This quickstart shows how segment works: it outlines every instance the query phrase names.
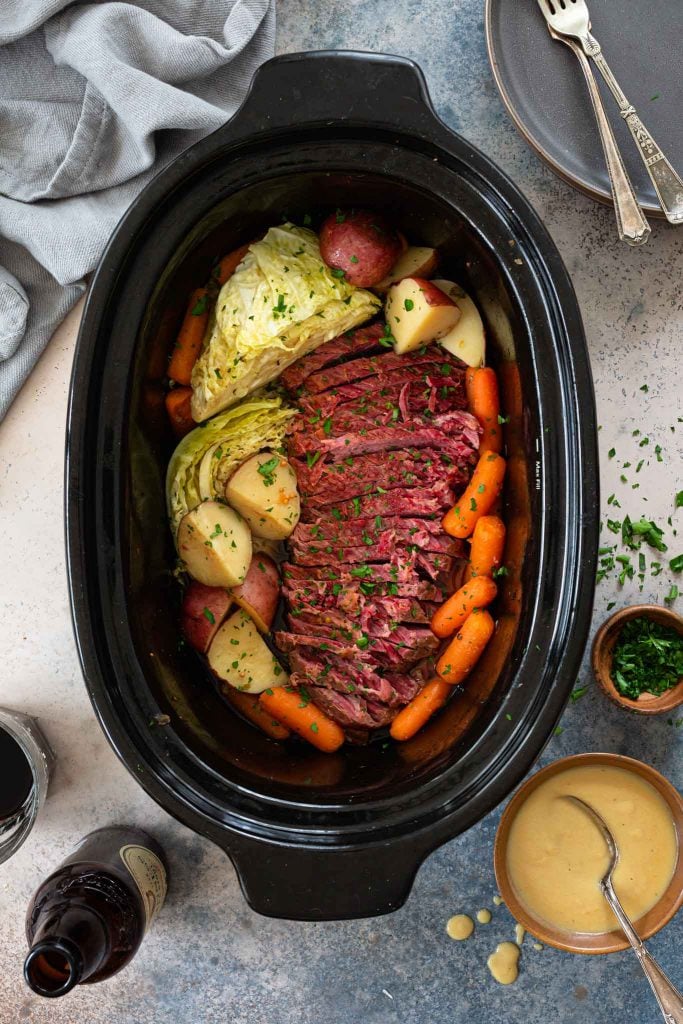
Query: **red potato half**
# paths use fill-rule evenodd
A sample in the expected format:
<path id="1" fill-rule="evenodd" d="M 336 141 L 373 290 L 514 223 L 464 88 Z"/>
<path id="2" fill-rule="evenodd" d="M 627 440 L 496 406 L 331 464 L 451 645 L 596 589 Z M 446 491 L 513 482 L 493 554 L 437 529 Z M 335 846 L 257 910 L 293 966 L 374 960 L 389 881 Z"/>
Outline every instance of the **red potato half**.
<path id="1" fill-rule="evenodd" d="M 443 337 L 455 327 L 460 317 L 460 311 L 454 300 L 431 282 L 419 277 L 409 277 L 392 286 L 388 293 L 385 312 L 387 323 L 395 340 L 394 348 L 397 354 L 403 354 Z"/>
<path id="2" fill-rule="evenodd" d="M 388 275 L 401 253 L 402 245 L 398 234 L 383 217 L 369 211 L 343 211 L 339 210 L 324 221 L 319 234 L 321 257 L 327 265 L 335 270 L 342 271 L 348 283 L 358 287 L 372 287 Z"/>
<path id="3" fill-rule="evenodd" d="M 374 288 L 379 291 L 387 291 L 390 286 L 408 277 L 429 278 L 435 271 L 438 264 L 438 254 L 436 249 L 427 247 L 415 247 L 411 246 L 400 256 L 389 274 Z"/>
<path id="4" fill-rule="evenodd" d="M 184 637 L 190 645 L 201 653 L 206 653 L 215 635 L 228 613 L 233 603 L 231 596 L 224 588 L 206 586 L 196 581 L 191 581 L 185 591 L 182 604 L 181 627 Z"/>
<path id="5" fill-rule="evenodd" d="M 461 312 L 461 317 L 453 330 L 440 339 L 440 344 L 453 355 L 459 358 L 469 366 L 478 367 L 485 365 L 485 352 L 486 346 L 484 326 L 479 310 L 468 294 L 455 282 L 444 280 L 436 280 L 432 282 L 448 294 L 457 304 Z"/>
<path id="6" fill-rule="evenodd" d="M 280 579 L 276 564 L 268 555 L 256 553 L 253 557 L 243 584 L 230 591 L 234 600 L 251 618 L 261 633 L 269 632 L 274 619 L 280 594 Z"/>

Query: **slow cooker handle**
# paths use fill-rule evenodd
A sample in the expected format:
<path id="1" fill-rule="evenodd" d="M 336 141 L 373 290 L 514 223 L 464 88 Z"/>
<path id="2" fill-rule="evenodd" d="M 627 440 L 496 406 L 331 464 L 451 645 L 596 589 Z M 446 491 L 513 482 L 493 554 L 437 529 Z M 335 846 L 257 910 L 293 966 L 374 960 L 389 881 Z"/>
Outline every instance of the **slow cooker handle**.
<path id="1" fill-rule="evenodd" d="M 217 841 L 233 862 L 245 897 L 251 908 L 262 915 L 285 919 L 316 921 L 350 919 L 382 915 L 399 909 L 407 899 L 416 873 L 429 850 L 414 841 L 399 840 L 347 850 L 282 846 L 233 834 L 229 839 L 224 835 Z"/>
<path id="2" fill-rule="evenodd" d="M 422 71 L 414 62 L 402 57 L 371 53 L 332 50 L 280 55 L 266 62 L 257 70 L 242 106 L 235 115 L 217 134 L 225 133 L 231 140 L 238 135 L 284 128 L 294 133 L 298 124 L 325 121 L 374 123 L 419 130 L 425 123 L 436 119 Z"/>

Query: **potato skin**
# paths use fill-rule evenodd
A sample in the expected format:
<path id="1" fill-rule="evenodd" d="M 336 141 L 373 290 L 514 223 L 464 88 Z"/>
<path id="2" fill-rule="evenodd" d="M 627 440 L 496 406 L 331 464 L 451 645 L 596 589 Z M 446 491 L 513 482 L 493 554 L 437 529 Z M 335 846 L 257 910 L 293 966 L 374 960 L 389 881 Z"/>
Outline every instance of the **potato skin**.
<path id="1" fill-rule="evenodd" d="M 268 555 L 255 553 L 252 560 L 244 582 L 231 591 L 232 599 L 247 612 L 260 632 L 267 633 L 272 626 L 280 596 L 280 576 L 275 562 Z"/>
<path id="2" fill-rule="evenodd" d="M 225 588 L 206 586 L 192 579 L 185 590 L 182 604 L 181 627 L 184 636 L 190 645 L 201 653 L 206 653 L 214 636 L 228 613 L 234 601 Z"/>
<path id="3" fill-rule="evenodd" d="M 342 211 L 330 215 L 323 223 L 319 237 L 321 255 L 326 265 L 343 272 L 347 281 L 356 287 L 370 287 L 379 283 L 389 274 L 402 251 L 402 244 L 398 234 L 383 217 L 370 211 L 359 210 L 346 212 Z"/>

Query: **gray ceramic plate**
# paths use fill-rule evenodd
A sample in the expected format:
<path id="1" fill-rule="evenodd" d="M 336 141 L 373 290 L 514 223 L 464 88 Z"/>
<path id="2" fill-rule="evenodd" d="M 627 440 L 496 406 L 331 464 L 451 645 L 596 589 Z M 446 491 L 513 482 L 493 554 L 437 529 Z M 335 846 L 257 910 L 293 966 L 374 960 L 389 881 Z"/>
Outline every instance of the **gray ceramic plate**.
<path id="1" fill-rule="evenodd" d="M 510 115 L 526 141 L 561 177 L 596 199 L 611 202 L 609 180 L 589 98 L 578 61 L 565 45 L 550 38 L 536 0 L 486 0 L 486 28 L 489 57 L 496 83 Z M 680 50 L 683 43 L 683 0 L 648 0 L 647 5 L 635 0 L 588 0 L 593 30 L 621 86 L 640 116 L 678 172 L 683 174 L 683 64 Z M 600 82 L 606 109 L 641 205 L 651 214 L 663 216 L 652 185 L 629 132 L 612 97 Z"/>

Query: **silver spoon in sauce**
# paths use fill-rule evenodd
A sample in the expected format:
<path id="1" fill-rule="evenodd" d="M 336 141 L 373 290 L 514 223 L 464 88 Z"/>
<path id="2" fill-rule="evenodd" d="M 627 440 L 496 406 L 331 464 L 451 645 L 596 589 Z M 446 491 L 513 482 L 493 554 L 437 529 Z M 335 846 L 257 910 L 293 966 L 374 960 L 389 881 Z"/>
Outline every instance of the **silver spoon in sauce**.
<path id="1" fill-rule="evenodd" d="M 613 835 L 601 815 L 587 802 L 573 795 L 565 797 L 580 807 L 589 815 L 601 832 L 608 848 L 610 856 L 610 862 L 607 870 L 600 882 L 601 890 L 634 951 L 647 978 L 667 1024 L 683 1024 L 683 998 L 647 950 L 623 908 L 613 886 L 613 874 L 619 861 L 619 850 Z"/>

